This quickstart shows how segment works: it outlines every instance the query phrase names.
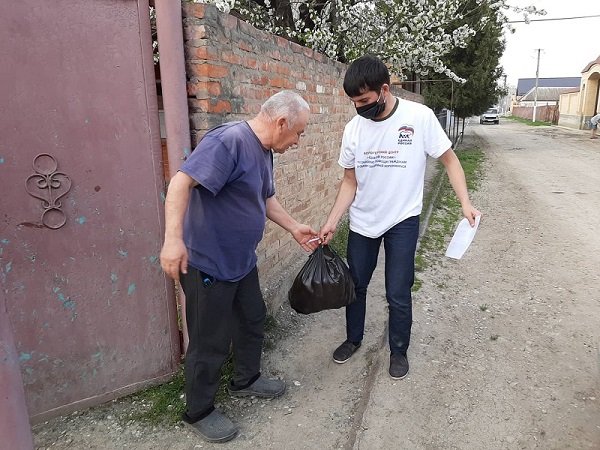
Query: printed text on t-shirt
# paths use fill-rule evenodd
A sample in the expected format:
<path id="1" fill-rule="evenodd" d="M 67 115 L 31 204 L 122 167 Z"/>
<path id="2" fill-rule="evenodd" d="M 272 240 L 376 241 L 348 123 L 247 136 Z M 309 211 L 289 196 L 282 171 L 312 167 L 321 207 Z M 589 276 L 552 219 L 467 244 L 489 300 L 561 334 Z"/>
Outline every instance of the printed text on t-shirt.
<path id="1" fill-rule="evenodd" d="M 407 161 L 399 158 L 400 151 L 396 149 L 392 150 L 377 150 L 364 152 L 364 159 L 358 160 L 355 168 L 370 168 L 381 167 L 386 168 L 391 167 L 406 168 Z"/>

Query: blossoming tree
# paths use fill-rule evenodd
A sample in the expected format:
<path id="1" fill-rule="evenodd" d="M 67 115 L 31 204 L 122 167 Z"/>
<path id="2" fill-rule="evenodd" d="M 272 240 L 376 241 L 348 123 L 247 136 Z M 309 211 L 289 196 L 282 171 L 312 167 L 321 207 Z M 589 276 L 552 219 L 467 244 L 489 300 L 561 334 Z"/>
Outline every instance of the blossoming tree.
<path id="1" fill-rule="evenodd" d="M 506 24 L 508 20 L 506 14 L 509 9 L 522 12 L 527 20 L 529 14 L 541 13 L 535 7 L 513 8 L 508 5 L 508 0 L 349 0 L 202 0 L 202 2 L 215 4 L 221 11 L 230 12 L 259 28 L 287 38 L 316 50 L 342 62 L 348 62 L 367 52 L 377 55 L 387 62 L 392 71 L 401 76 L 402 69 L 424 75 L 433 71 L 459 82 L 466 81 L 444 62 L 444 57 L 455 48 L 466 48 L 477 30 L 466 22 L 461 24 L 461 19 L 469 16 L 476 9 L 484 6 L 491 16 L 482 20 L 491 20 Z"/>

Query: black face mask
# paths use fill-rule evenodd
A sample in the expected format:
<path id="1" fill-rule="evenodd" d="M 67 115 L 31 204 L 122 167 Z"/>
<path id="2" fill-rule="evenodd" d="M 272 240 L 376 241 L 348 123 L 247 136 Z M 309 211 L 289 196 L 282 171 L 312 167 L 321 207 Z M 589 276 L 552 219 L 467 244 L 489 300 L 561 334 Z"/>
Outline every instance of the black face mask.
<path id="1" fill-rule="evenodd" d="M 380 102 L 382 91 L 376 101 L 369 104 L 358 107 L 356 107 L 357 114 L 367 119 L 373 120 L 382 113 L 385 108 L 385 97 L 382 103 Z"/>

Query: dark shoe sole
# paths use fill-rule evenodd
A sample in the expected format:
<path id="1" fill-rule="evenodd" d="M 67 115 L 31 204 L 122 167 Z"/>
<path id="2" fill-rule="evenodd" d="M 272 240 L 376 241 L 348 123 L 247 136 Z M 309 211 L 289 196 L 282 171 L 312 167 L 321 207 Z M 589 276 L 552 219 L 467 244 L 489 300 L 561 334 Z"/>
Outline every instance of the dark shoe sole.
<path id="1" fill-rule="evenodd" d="M 392 374 L 389 374 L 392 379 L 397 380 L 401 380 L 407 377 L 407 376 L 409 372 L 408 372 L 404 375 L 399 377 L 391 375 Z"/>
<path id="2" fill-rule="evenodd" d="M 228 393 L 232 396 L 239 397 L 248 397 L 253 396 L 261 398 L 276 398 L 282 396 L 286 391 L 285 387 L 282 391 L 274 394 L 266 394 L 263 392 L 250 391 L 246 390 L 237 391 L 228 389 Z"/>
<path id="3" fill-rule="evenodd" d="M 334 362 L 338 364 L 343 364 L 350 360 L 352 356 L 352 354 L 350 357 L 344 360 L 339 360 L 335 359 L 335 356 L 333 359 Z"/>
<path id="4" fill-rule="evenodd" d="M 235 431 L 229 435 L 219 438 L 212 438 L 208 437 L 202 433 L 195 427 L 193 425 L 183 421 L 184 426 L 207 442 L 216 443 L 221 443 L 229 441 L 236 437 L 238 430 Z"/>

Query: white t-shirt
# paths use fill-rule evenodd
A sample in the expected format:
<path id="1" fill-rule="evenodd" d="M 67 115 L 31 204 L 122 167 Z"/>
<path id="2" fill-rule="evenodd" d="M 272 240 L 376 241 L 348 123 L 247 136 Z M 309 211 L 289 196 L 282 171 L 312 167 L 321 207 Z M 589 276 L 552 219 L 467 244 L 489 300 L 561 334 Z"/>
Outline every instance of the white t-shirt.
<path id="1" fill-rule="evenodd" d="M 357 115 L 345 126 L 339 163 L 345 169 L 355 169 L 357 184 L 356 196 L 349 210 L 351 230 L 364 236 L 372 238 L 379 237 L 395 225 L 409 217 L 420 214 L 422 206 L 424 179 L 427 155 L 437 158 L 451 147 L 451 143 L 431 109 L 421 104 L 399 98 L 396 108 L 389 117 L 381 121 L 373 121 Z"/>

